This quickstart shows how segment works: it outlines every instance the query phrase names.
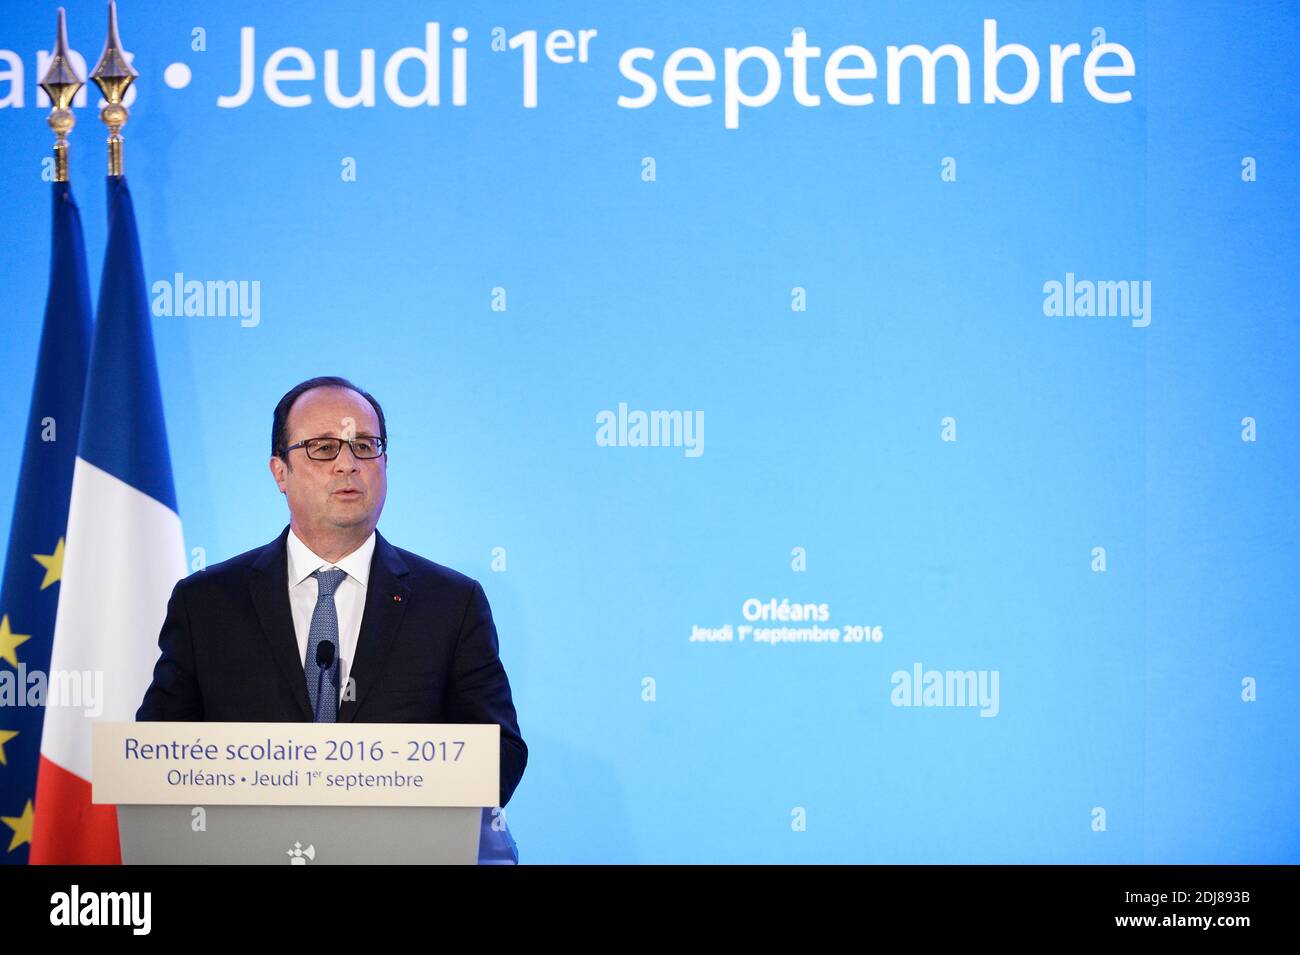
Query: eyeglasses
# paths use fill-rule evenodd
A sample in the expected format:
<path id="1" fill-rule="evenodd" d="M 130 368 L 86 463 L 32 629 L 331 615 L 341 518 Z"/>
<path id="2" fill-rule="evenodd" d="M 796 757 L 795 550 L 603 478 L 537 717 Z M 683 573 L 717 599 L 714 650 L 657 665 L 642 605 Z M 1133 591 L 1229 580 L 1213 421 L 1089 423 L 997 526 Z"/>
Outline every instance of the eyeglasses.
<path id="1" fill-rule="evenodd" d="M 330 437 L 320 437 L 308 439 L 283 449 L 284 454 L 298 448 L 303 448 L 308 458 L 315 460 L 328 461 L 337 458 L 344 443 L 349 444 L 354 457 L 361 460 L 378 458 L 385 453 L 387 443 L 385 438 L 364 435 L 350 440 Z"/>

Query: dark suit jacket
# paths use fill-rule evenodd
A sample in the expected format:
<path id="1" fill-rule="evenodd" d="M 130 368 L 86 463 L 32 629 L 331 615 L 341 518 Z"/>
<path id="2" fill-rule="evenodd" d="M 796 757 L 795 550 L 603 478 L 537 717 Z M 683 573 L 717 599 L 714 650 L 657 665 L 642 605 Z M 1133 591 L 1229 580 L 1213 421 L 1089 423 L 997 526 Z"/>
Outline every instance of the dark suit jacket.
<path id="1" fill-rule="evenodd" d="M 355 681 L 355 698 L 340 703 L 338 722 L 495 723 L 501 725 L 500 806 L 504 807 L 521 779 L 527 760 L 488 602 L 479 582 L 392 545 L 377 532 L 359 637 L 349 676 Z M 313 717 L 288 599 L 287 526 L 275 541 L 191 575 L 174 586 L 159 639 L 160 657 L 136 719 L 140 721 L 311 721 Z"/>

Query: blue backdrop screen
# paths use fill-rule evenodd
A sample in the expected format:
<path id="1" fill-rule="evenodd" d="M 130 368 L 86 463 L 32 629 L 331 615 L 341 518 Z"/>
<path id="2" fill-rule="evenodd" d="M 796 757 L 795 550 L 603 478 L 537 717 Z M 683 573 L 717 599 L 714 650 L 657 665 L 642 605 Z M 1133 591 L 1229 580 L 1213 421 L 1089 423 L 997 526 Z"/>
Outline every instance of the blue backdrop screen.
<path id="1" fill-rule="evenodd" d="M 271 541 L 288 517 L 266 466 L 272 407 L 292 384 L 317 374 L 345 374 L 383 402 L 390 432 L 389 497 L 379 528 L 394 543 L 480 579 L 492 605 L 530 763 L 507 813 L 524 862 L 1300 862 L 1298 732 L 1297 269 L 1294 79 L 1300 16 L 1292 3 L 959 3 L 693 4 L 235 3 L 151 5 L 122 0 L 121 33 L 140 73 L 124 136 L 144 256 L 178 506 L 194 568 Z M 27 415 L 48 272 L 50 141 L 37 85 L 53 35 L 53 8 L 7 3 L 0 26 L 0 170 L 6 306 L 0 420 L 17 426 Z M 103 138 L 93 94 L 77 111 L 71 159 L 95 288 L 104 251 Z M 92 66 L 103 41 L 103 5 L 69 0 L 70 42 Z M 12 515 L 17 462 L 0 479 L 0 532 Z"/>

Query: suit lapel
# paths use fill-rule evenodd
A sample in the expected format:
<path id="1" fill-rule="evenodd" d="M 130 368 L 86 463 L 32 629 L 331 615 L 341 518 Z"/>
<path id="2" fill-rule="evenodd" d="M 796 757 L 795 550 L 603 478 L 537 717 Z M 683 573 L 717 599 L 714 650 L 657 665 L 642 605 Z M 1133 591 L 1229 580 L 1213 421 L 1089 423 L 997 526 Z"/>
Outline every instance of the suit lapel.
<path id="1" fill-rule="evenodd" d="M 404 580 L 408 573 L 408 568 L 395 549 L 376 530 L 376 540 L 355 656 L 349 676 L 351 693 L 347 692 L 337 715 L 338 722 L 351 722 L 361 704 L 373 689 L 382 673 L 409 601 L 410 591 Z"/>
<path id="2" fill-rule="evenodd" d="M 253 564 L 248 575 L 249 586 L 258 619 L 276 662 L 287 682 L 293 689 L 293 695 L 305 720 L 312 721 L 312 715 L 305 674 L 299 651 L 288 594 L 287 553 L 287 537 L 290 530 L 287 526 L 278 539 L 264 547 L 261 554 Z"/>

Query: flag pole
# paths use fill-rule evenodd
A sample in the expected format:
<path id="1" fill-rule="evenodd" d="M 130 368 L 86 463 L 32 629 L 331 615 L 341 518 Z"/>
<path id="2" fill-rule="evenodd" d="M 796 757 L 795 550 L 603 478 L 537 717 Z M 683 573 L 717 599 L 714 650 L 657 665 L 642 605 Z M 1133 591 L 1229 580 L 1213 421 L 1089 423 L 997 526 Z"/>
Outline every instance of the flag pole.
<path id="1" fill-rule="evenodd" d="M 70 108 L 74 97 L 84 84 L 83 80 L 77 75 L 68 55 L 65 8 L 59 7 L 58 12 L 57 36 L 49 67 L 39 85 L 51 100 L 52 108 L 47 120 L 48 124 L 57 136 L 54 147 L 55 169 L 53 182 L 68 182 L 68 150 L 67 135 L 75 125 L 75 116 Z"/>
<path id="2" fill-rule="evenodd" d="M 101 120 L 108 128 L 108 176 L 123 176 L 123 138 L 120 132 L 129 117 L 129 112 L 123 103 L 127 90 L 139 74 L 127 60 L 118 32 L 116 4 L 113 0 L 108 1 L 108 33 L 104 49 L 91 75 L 107 103 L 100 113 Z"/>

